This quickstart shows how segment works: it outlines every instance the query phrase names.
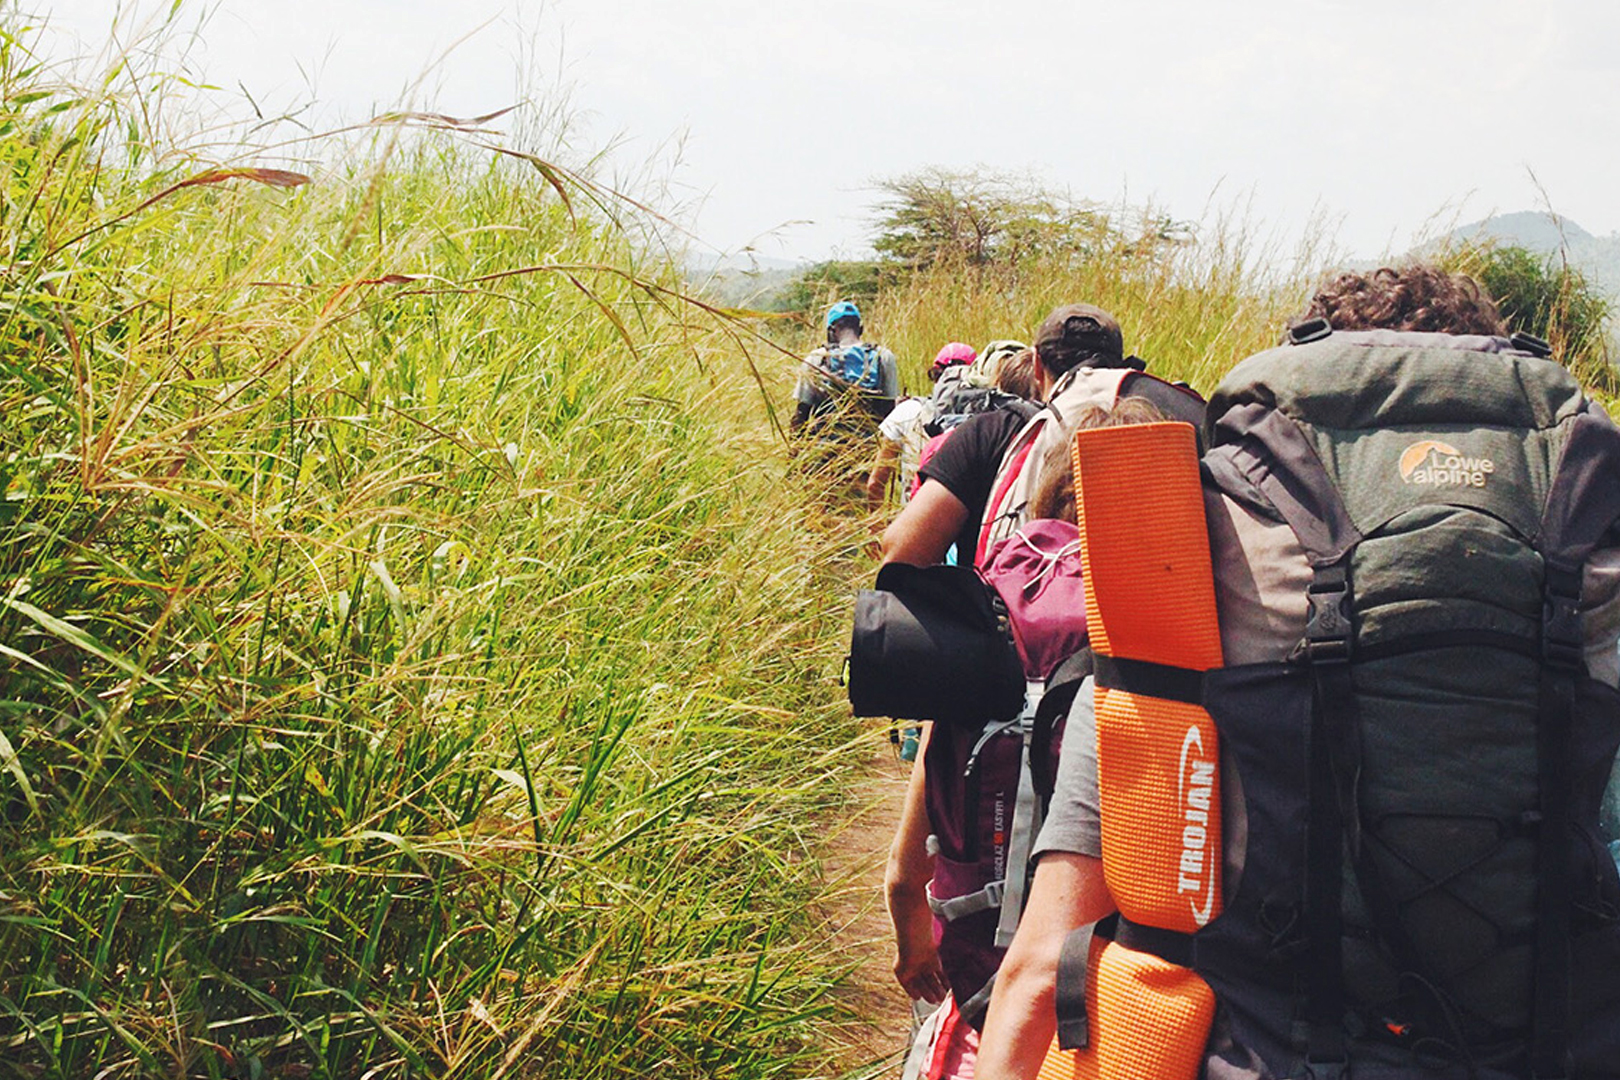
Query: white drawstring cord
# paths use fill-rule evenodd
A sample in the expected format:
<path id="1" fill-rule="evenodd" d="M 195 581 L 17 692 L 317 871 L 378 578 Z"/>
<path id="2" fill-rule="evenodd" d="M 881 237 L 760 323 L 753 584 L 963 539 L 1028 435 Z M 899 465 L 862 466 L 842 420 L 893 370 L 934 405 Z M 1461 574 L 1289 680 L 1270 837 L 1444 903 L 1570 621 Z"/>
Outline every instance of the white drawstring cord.
<path id="1" fill-rule="evenodd" d="M 1036 545 L 1022 529 L 1014 535 L 1026 546 L 1040 557 L 1045 564 L 1039 573 L 1022 588 L 1027 600 L 1033 598 L 1032 590 L 1036 590 L 1045 578 L 1065 556 L 1079 552 L 1081 544 L 1078 538 L 1066 544 L 1056 552 L 1050 552 Z"/>

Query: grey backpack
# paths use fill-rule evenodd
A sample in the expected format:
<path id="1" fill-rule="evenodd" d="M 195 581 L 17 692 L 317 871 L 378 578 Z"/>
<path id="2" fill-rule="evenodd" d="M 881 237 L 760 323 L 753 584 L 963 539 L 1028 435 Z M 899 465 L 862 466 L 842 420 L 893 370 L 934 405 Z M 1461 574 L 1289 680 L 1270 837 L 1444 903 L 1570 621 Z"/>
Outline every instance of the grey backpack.
<path id="1" fill-rule="evenodd" d="M 1285 525 L 1303 555 L 1302 594 L 1260 600 L 1272 619 L 1304 617 L 1304 632 L 1286 652 L 1208 673 L 1201 695 L 1219 730 L 1223 762 L 1239 779 L 1247 826 L 1242 872 L 1221 916 L 1180 946 L 1122 924 L 1121 940 L 1190 960 L 1218 994 L 1226 1026 L 1214 1049 L 1274 1077 L 1620 1077 L 1620 880 L 1599 820 L 1620 737 L 1613 623 L 1595 618 L 1597 565 L 1620 566 L 1620 431 L 1534 338 L 1474 338 L 1432 334 L 1334 333 L 1320 321 L 1296 329 L 1292 344 L 1249 358 L 1212 395 L 1207 480 L 1257 520 Z M 1245 559 L 1223 563 L 1217 546 L 1216 579 L 1223 604 L 1255 580 Z"/>

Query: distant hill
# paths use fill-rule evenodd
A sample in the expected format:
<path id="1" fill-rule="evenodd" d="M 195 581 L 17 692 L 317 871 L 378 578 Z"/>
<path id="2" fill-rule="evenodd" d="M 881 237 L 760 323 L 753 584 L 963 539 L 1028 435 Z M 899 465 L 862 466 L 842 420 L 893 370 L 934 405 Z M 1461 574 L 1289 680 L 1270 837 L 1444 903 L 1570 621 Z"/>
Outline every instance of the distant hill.
<path id="1" fill-rule="evenodd" d="M 1579 270 L 1610 299 L 1620 303 L 1620 233 L 1602 237 L 1592 234 L 1570 219 L 1546 212 L 1522 211 L 1498 215 L 1460 227 L 1435 242 L 1423 246 L 1420 251 L 1487 241 L 1516 246 L 1542 254 L 1551 254 L 1563 248 L 1571 266 Z"/>
<path id="2" fill-rule="evenodd" d="M 727 306 L 763 309 L 769 309 L 774 298 L 800 275 L 808 264 L 801 262 L 757 256 L 750 252 L 717 258 L 694 259 L 687 263 L 685 272 L 688 285 L 697 292 Z"/>

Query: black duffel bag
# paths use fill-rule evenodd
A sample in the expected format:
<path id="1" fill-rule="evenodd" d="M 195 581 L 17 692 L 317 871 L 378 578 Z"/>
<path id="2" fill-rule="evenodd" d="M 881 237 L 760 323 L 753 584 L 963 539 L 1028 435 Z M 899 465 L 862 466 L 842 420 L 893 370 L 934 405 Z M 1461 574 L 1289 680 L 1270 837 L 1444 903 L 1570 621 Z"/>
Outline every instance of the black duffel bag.
<path id="1" fill-rule="evenodd" d="M 849 659 L 848 696 L 855 715 L 974 725 L 1017 717 L 1025 702 L 1025 680 L 1000 599 L 973 568 L 944 565 L 921 567 L 891 562 L 880 569 L 872 589 L 858 592 Z"/>

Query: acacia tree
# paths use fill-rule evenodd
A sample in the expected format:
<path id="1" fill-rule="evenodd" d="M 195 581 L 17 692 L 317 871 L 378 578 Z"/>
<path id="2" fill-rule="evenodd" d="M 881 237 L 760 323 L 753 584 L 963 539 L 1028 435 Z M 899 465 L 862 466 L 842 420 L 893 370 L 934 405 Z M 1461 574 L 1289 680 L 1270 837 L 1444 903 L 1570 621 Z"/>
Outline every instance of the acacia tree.
<path id="1" fill-rule="evenodd" d="M 960 171 L 934 167 L 878 181 L 874 187 L 885 197 L 878 203 L 873 246 L 880 256 L 914 270 L 942 261 L 973 265 L 1016 264 L 1032 257 L 1084 256 L 1118 246 L 1124 240 L 1103 210 L 1043 187 L 1032 178 L 978 170 Z"/>

